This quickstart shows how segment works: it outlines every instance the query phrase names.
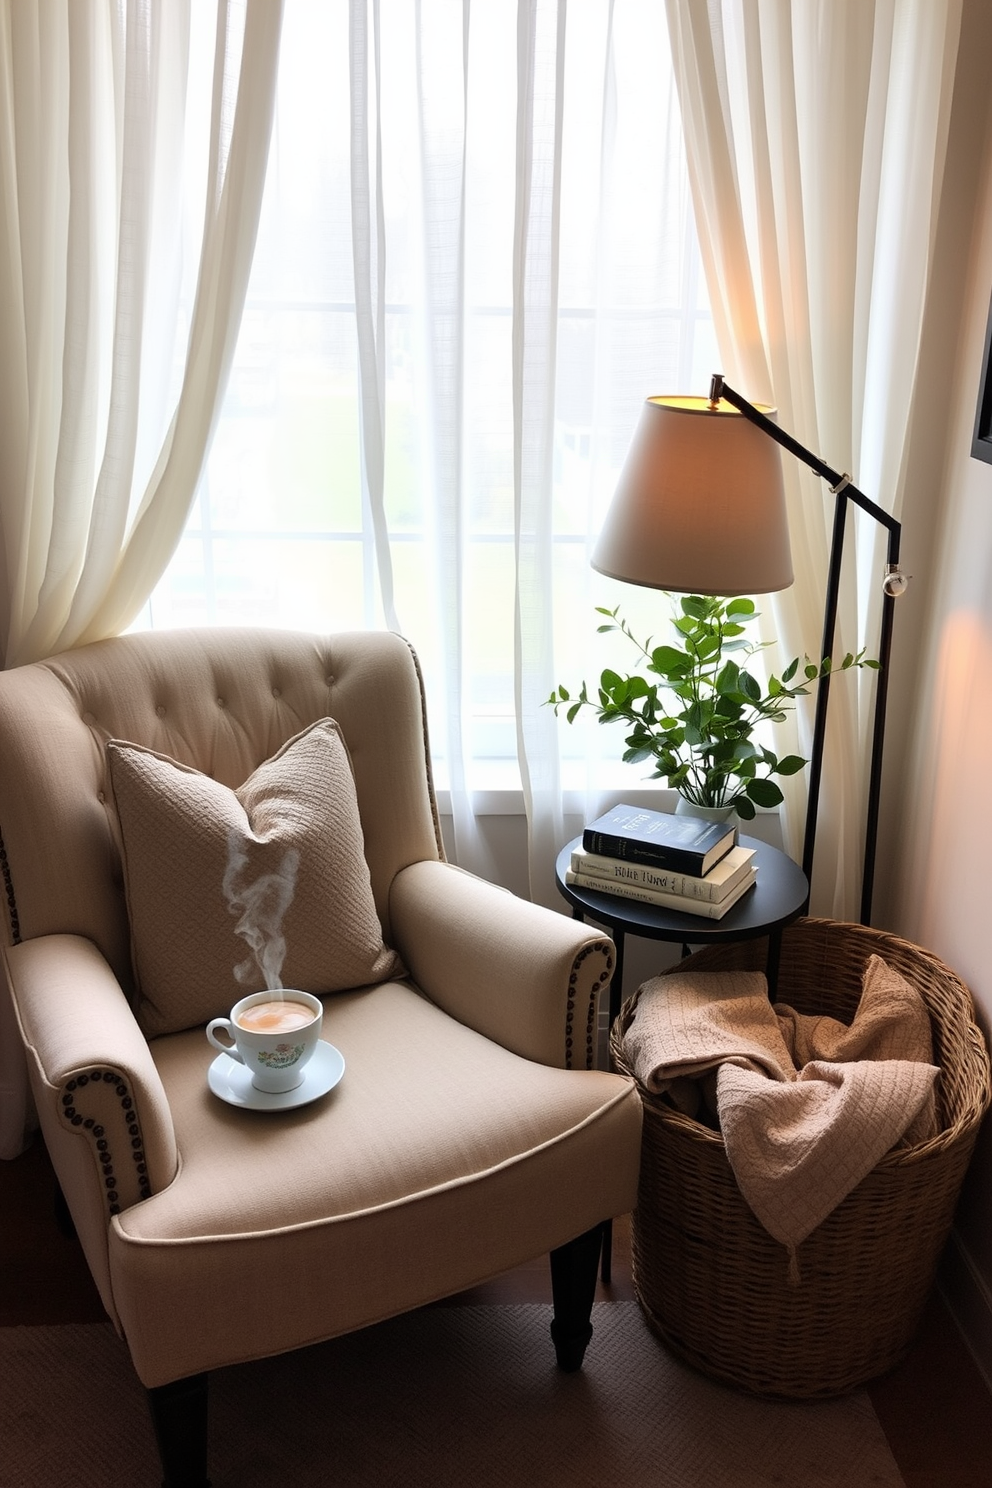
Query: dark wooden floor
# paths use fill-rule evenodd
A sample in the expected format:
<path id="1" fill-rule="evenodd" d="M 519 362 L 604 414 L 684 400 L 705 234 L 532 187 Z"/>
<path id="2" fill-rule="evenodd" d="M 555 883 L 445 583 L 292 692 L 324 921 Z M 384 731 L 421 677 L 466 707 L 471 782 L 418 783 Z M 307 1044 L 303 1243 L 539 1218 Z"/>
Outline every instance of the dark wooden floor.
<path id="1" fill-rule="evenodd" d="M 933 1295 L 910 1355 L 898 1369 L 869 1387 L 868 1392 L 908 1488 L 992 1488 L 992 1398 L 937 1294 Z M 54 1179 L 41 1141 L 17 1159 L 0 1164 L 0 1326 L 102 1321 L 104 1313 L 77 1243 L 58 1231 L 53 1210 Z M 550 1303 L 549 1267 L 544 1257 L 440 1305 Z M 629 1222 L 622 1220 L 614 1226 L 613 1275 L 609 1286 L 600 1285 L 598 1301 L 633 1300 L 630 1266 Z"/>

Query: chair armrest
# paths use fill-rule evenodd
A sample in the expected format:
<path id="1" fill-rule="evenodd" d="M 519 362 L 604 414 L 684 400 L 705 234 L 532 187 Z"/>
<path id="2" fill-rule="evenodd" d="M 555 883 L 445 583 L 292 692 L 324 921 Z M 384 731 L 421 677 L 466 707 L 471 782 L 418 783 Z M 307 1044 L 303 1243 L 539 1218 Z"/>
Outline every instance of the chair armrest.
<path id="1" fill-rule="evenodd" d="M 68 1187 L 56 1151 L 66 1152 L 64 1132 L 83 1137 L 90 1146 L 106 1218 L 169 1184 L 177 1171 L 177 1149 L 170 1107 L 147 1042 L 108 963 L 89 940 L 73 935 L 50 935 L 5 948 L 3 954 L 15 1014 L 25 1048 L 38 1115 L 64 1189 Z M 72 1209 L 72 1194 L 65 1192 Z"/>
<path id="2" fill-rule="evenodd" d="M 613 942 L 599 930 L 530 902 L 447 863 L 423 860 L 398 872 L 390 890 L 390 919 L 395 945 L 416 984 L 451 1016 L 522 1056 L 557 1068 L 593 1068 L 595 1063 L 598 996 L 609 983 L 615 963 Z"/>

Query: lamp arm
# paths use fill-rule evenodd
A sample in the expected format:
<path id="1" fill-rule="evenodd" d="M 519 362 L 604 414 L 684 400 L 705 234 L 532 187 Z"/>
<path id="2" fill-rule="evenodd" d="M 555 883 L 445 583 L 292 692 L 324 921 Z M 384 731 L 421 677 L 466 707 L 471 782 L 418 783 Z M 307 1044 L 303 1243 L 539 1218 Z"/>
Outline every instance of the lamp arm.
<path id="1" fill-rule="evenodd" d="M 782 429 L 739 393 L 724 382 L 718 373 L 711 378 L 710 400 L 714 405 L 721 397 L 783 447 L 787 449 L 829 484 L 832 492 L 836 494 L 842 490 L 847 497 L 888 530 L 889 538 L 887 560 L 889 564 L 898 564 L 901 523 L 869 498 L 854 485 L 849 476 L 835 470 Z"/>
<path id="2" fill-rule="evenodd" d="M 721 397 L 826 481 L 835 497 L 835 511 L 827 580 L 821 656 L 830 657 L 834 645 L 847 506 L 850 500 L 887 529 L 887 566 L 882 608 L 866 823 L 861 906 L 861 923 L 870 923 L 878 823 L 882 757 L 895 598 L 901 587 L 889 588 L 890 576 L 905 584 L 898 573 L 901 523 L 860 491 L 845 474 L 838 473 L 782 429 L 716 374 L 711 380 L 710 403 L 715 408 Z M 811 754 L 802 869 L 811 882 L 831 674 L 827 672 L 818 683 Z"/>

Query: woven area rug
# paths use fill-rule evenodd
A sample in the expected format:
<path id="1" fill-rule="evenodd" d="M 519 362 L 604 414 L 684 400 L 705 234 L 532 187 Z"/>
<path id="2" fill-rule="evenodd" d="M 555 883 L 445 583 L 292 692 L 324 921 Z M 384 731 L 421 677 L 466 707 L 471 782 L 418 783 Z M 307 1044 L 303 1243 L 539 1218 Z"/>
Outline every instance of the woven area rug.
<path id="1" fill-rule="evenodd" d="M 339 1488 L 523 1488 L 905 1488 L 866 1394 L 825 1403 L 783 1404 L 756 1400 L 709 1381 L 667 1355 L 632 1302 L 601 1304 L 593 1311 L 595 1332 L 582 1373 L 565 1377 L 554 1368 L 547 1306 L 439 1306 L 301 1352 L 216 1373 L 211 1377 L 210 1471 L 214 1488 Z M 0 1480 L 5 1488 L 154 1488 L 161 1480 L 145 1402 L 123 1346 L 106 1324 L 0 1329 Z"/>

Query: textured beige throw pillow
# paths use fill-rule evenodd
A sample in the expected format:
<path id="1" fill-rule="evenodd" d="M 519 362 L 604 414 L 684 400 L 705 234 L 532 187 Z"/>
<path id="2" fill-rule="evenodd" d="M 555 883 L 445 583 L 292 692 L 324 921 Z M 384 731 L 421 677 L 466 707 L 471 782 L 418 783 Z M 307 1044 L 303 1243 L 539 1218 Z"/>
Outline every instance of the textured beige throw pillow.
<path id="1" fill-rule="evenodd" d="M 372 893 L 351 766 L 337 723 L 325 718 L 292 739 L 236 790 L 150 749 L 118 740 L 108 744 L 108 757 L 121 834 L 139 1022 L 149 1037 L 188 1028 L 227 1011 L 245 993 L 279 985 L 321 994 L 378 982 L 403 972 L 397 957 L 384 943 Z"/>

